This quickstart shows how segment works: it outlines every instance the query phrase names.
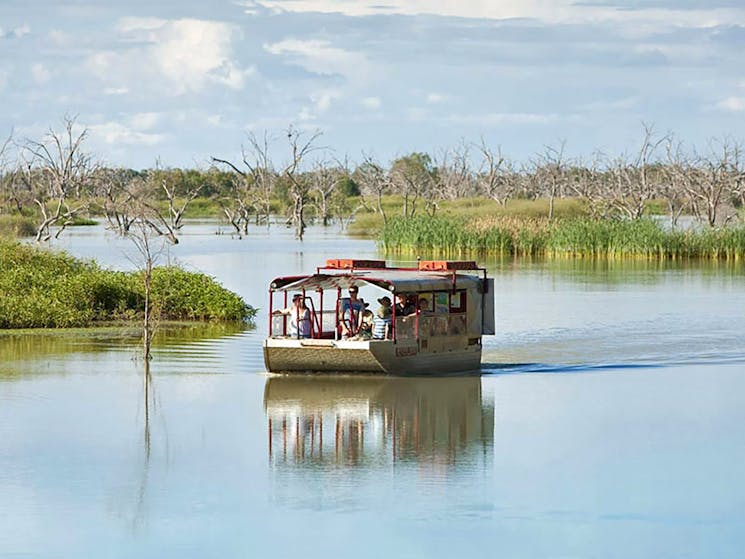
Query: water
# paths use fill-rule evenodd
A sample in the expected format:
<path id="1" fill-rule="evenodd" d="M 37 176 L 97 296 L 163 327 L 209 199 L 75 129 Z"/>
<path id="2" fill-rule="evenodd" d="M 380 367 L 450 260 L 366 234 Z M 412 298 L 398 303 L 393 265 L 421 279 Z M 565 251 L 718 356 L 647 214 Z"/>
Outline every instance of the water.
<path id="1" fill-rule="evenodd" d="M 428 379 L 365 377 L 274 377 L 264 374 L 260 345 L 266 330 L 266 288 L 271 277 L 309 271 L 328 257 L 352 255 L 368 258 L 377 256 L 373 242 L 344 239 L 334 230 L 311 229 L 301 245 L 284 228 L 258 229 L 241 242 L 215 233 L 215 224 L 188 225 L 182 243 L 162 256 L 214 276 L 260 308 L 255 331 L 212 326 L 161 332 L 147 384 L 135 351 L 138 341 L 133 332 L 105 330 L 0 337 L 0 557 L 442 557 L 491 555 L 509 557 L 741 557 L 745 542 L 745 274 L 739 266 L 577 261 L 537 262 L 492 261 L 488 266 L 497 279 L 498 336 L 486 339 L 483 376 Z M 99 228 L 77 228 L 62 243 L 69 251 L 121 268 L 130 268 L 128 243 L 103 234 Z"/>

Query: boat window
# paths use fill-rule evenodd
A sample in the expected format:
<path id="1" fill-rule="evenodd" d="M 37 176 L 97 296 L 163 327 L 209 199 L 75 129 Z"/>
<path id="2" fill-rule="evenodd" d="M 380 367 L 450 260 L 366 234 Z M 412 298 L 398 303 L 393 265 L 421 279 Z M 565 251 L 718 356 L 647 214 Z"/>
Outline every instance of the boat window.
<path id="1" fill-rule="evenodd" d="M 466 291 L 458 291 L 458 292 L 450 294 L 450 313 L 461 313 L 466 312 Z"/>
<path id="2" fill-rule="evenodd" d="M 434 303 L 434 298 L 433 293 L 429 292 L 424 292 L 422 293 L 418 293 L 418 307 L 420 312 L 432 312 Z"/>
<path id="3" fill-rule="evenodd" d="M 449 313 L 449 292 L 437 292 L 434 294 L 435 304 L 435 313 Z"/>

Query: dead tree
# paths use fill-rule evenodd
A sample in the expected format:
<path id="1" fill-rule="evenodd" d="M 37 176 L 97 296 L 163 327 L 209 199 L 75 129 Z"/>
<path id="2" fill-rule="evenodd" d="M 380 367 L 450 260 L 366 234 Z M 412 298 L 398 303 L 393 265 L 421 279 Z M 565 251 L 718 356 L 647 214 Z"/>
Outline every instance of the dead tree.
<path id="1" fill-rule="evenodd" d="M 549 145 L 545 146 L 543 154 L 540 155 L 534 165 L 534 179 L 539 192 L 541 191 L 548 195 L 549 201 L 548 219 L 552 220 L 554 216 L 555 198 L 563 196 L 567 180 L 567 162 L 564 155 L 566 143 L 566 140 L 561 140 L 557 146 L 553 146 Z"/>
<path id="2" fill-rule="evenodd" d="M 462 142 L 455 148 L 442 150 L 435 159 L 435 171 L 434 176 L 438 193 L 442 199 L 454 200 L 472 195 L 474 185 L 469 145 Z"/>
<path id="3" fill-rule="evenodd" d="M 612 216 L 614 210 L 609 193 L 610 172 L 602 165 L 605 158 L 602 153 L 596 152 L 588 164 L 579 159 L 570 171 L 567 182 L 567 187 L 569 191 L 584 201 L 591 216 L 596 219 L 604 219 Z"/>
<path id="4" fill-rule="evenodd" d="M 311 182 L 302 174 L 300 169 L 303 161 L 308 155 L 319 148 L 314 145 L 317 139 L 321 136 L 321 132 L 315 132 L 307 137 L 302 133 L 290 127 L 287 132 L 287 138 L 290 149 L 290 160 L 281 173 L 289 182 L 289 194 L 292 205 L 289 220 L 295 230 L 295 238 L 302 241 L 306 229 L 305 212 Z"/>
<path id="5" fill-rule="evenodd" d="M 695 159 L 695 168 L 690 170 L 691 179 L 684 184 L 690 200 L 692 210 L 696 218 L 713 228 L 717 223 L 720 208 L 727 195 L 731 191 L 733 183 L 733 161 L 735 152 L 733 144 L 727 139 L 722 140 L 712 140 L 712 146 L 709 156 L 697 155 Z"/>
<path id="6" fill-rule="evenodd" d="M 663 178 L 659 186 L 660 195 L 665 199 L 670 219 L 671 227 L 676 227 L 679 219 L 683 212 L 689 207 L 690 203 L 687 193 L 690 189 L 688 183 L 693 177 L 694 172 L 690 162 L 683 152 L 682 145 L 670 137 L 666 143 L 665 149 L 666 155 L 665 164 L 662 168 L 662 174 Z"/>
<path id="7" fill-rule="evenodd" d="M 310 185 L 310 193 L 313 197 L 313 203 L 321 220 L 324 227 L 328 226 L 333 216 L 332 203 L 333 197 L 342 181 L 349 177 L 349 173 L 347 169 L 348 162 L 339 162 L 335 166 L 326 161 L 320 160 L 315 163 L 313 170 L 309 173 Z"/>
<path id="8" fill-rule="evenodd" d="M 116 211 L 120 215 L 129 215 L 130 223 L 126 231 L 120 229 L 118 233 L 132 242 L 138 253 L 137 257 L 129 260 L 142 272 L 144 293 L 143 314 L 143 354 L 146 362 L 151 359 L 151 347 L 158 317 L 153 302 L 152 286 L 153 270 L 164 249 L 166 244 L 178 244 L 177 232 L 173 227 L 169 216 L 165 215 L 151 200 L 152 194 L 144 180 L 130 182 L 125 188 L 127 196 L 122 198 Z"/>
<path id="9" fill-rule="evenodd" d="M 506 205 L 507 200 L 514 195 L 517 185 L 516 175 L 512 164 L 502 155 L 501 146 L 492 151 L 483 138 L 477 148 L 482 158 L 476 179 L 479 186 L 479 191 L 502 206 Z"/>
<path id="10" fill-rule="evenodd" d="M 732 198 L 739 207 L 741 212 L 745 209 L 745 153 L 742 145 L 738 142 L 733 142 L 732 148 L 731 167 L 732 178 L 731 179 L 732 186 L 731 191 Z M 745 214 L 741 217 L 745 218 Z"/>
<path id="11" fill-rule="evenodd" d="M 205 186 L 203 182 L 195 185 L 189 185 L 179 190 L 176 178 L 172 171 L 164 170 L 160 169 L 160 163 L 157 163 L 154 175 L 154 181 L 156 179 L 165 195 L 168 205 L 168 213 L 171 229 L 176 230 L 180 230 L 183 225 L 183 216 L 189 206 L 199 195 Z"/>
<path id="12" fill-rule="evenodd" d="M 268 224 L 271 211 L 271 200 L 276 182 L 277 176 L 271 161 L 269 147 L 270 139 L 266 132 L 260 140 L 253 134 L 248 134 L 248 147 L 241 146 L 242 161 L 243 169 L 226 159 L 212 157 L 212 162 L 229 167 L 238 177 L 233 183 L 230 191 L 220 198 L 219 202 L 225 216 L 234 228 L 239 237 L 247 234 L 251 213 L 255 214 L 257 225 L 263 218 Z"/>
<path id="13" fill-rule="evenodd" d="M 387 222 L 387 216 L 382 201 L 383 196 L 392 190 L 392 184 L 390 175 L 382 165 L 375 159 L 371 155 L 363 154 L 363 160 L 362 164 L 358 166 L 354 173 L 354 177 L 357 183 L 360 184 L 363 200 L 370 196 L 374 197 L 375 203 L 374 209 L 381 217 L 385 225 Z"/>
<path id="14" fill-rule="evenodd" d="M 98 166 L 91 156 L 83 151 L 83 144 L 87 136 L 87 130 L 77 131 L 75 118 L 66 117 L 63 122 L 65 131 L 60 132 L 50 129 L 44 138 L 40 141 L 27 140 L 22 150 L 22 176 L 40 215 L 37 225 L 36 242 L 48 241 L 51 237 L 51 226 L 59 227 L 54 237 L 58 237 L 88 205 L 87 201 L 80 200 L 81 191 L 90 184 L 92 175 Z"/>
<path id="15" fill-rule="evenodd" d="M 107 221 L 107 228 L 122 236 L 128 233 L 135 217 L 130 213 L 132 205 L 132 185 L 141 179 L 136 172 L 126 169 L 105 169 L 101 168 L 92 176 L 96 185 L 95 192 L 100 199 L 104 215 Z"/>
<path id="16" fill-rule="evenodd" d="M 669 135 L 657 136 L 652 125 L 643 123 L 644 136 L 639 150 L 633 159 L 626 156 L 620 156 L 613 161 L 610 171 L 613 177 L 612 188 L 610 192 L 613 206 L 618 210 L 620 214 L 630 219 L 640 219 L 644 214 L 648 203 L 658 192 L 658 186 L 660 175 L 659 169 L 655 173 L 653 167 L 657 160 L 658 148 L 669 140 Z"/>

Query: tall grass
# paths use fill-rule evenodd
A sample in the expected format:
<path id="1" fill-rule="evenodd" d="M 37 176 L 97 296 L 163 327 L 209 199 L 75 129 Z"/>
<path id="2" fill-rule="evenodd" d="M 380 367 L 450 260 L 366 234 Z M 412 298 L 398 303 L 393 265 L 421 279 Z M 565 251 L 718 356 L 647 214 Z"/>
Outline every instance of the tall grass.
<path id="1" fill-rule="evenodd" d="M 456 200 L 440 202 L 437 212 L 436 217 L 477 219 L 500 218 L 511 218 L 535 219 L 548 218 L 550 204 L 548 199 L 527 200 L 523 199 L 509 199 L 504 206 L 492 200 L 483 198 L 461 198 Z M 376 237 L 380 235 L 384 227 L 382 216 L 370 210 L 358 213 L 348 229 L 349 234 L 360 237 Z M 558 218 L 566 218 L 583 217 L 588 215 L 586 204 L 577 198 L 555 199 L 554 215 Z M 385 196 L 382 201 L 383 208 L 389 220 L 395 220 L 401 216 L 403 201 L 401 196 Z M 424 205 L 420 200 L 418 207 L 424 218 Z"/>
<path id="2" fill-rule="evenodd" d="M 136 272 L 120 272 L 105 270 L 93 262 L 79 260 L 65 253 L 48 251 L 14 242 L 0 240 L 0 328 L 36 328 L 89 326 L 96 323 L 135 319 L 140 317 L 144 303 L 144 289 L 141 275 Z M 153 277 L 153 297 L 155 306 L 163 320 L 249 321 L 256 312 L 237 295 L 223 288 L 208 276 L 175 268 L 156 268 Z"/>
<path id="3" fill-rule="evenodd" d="M 28 236 L 36 235 L 36 229 L 34 220 L 30 217 L 17 215 L 9 215 L 0 215 L 0 237 L 13 238 Z"/>
<path id="4" fill-rule="evenodd" d="M 586 218 L 569 218 L 550 221 L 544 218 L 521 218 L 494 217 L 471 219 L 459 216 L 429 218 L 393 219 L 382 229 L 379 240 L 385 249 L 392 252 L 425 251 L 448 256 L 475 255 L 508 255 L 622 257 L 740 259 L 745 257 L 745 226 L 699 230 L 666 230 L 653 220 L 611 220 L 599 221 Z"/>

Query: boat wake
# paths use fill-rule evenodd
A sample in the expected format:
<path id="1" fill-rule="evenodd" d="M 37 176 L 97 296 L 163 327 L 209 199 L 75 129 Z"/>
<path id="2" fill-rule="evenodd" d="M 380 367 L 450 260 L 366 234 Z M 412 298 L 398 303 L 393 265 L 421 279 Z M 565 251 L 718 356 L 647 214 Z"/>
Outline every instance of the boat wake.
<path id="1" fill-rule="evenodd" d="M 691 355 L 668 360 L 600 363 L 575 363 L 571 364 L 549 363 L 528 363 L 482 362 L 481 375 L 503 375 L 532 373 L 549 374 L 567 373 L 572 374 L 606 372 L 617 372 L 633 370 L 656 369 L 693 365 L 722 365 L 745 364 L 745 353 L 738 352 L 724 355 Z"/>

